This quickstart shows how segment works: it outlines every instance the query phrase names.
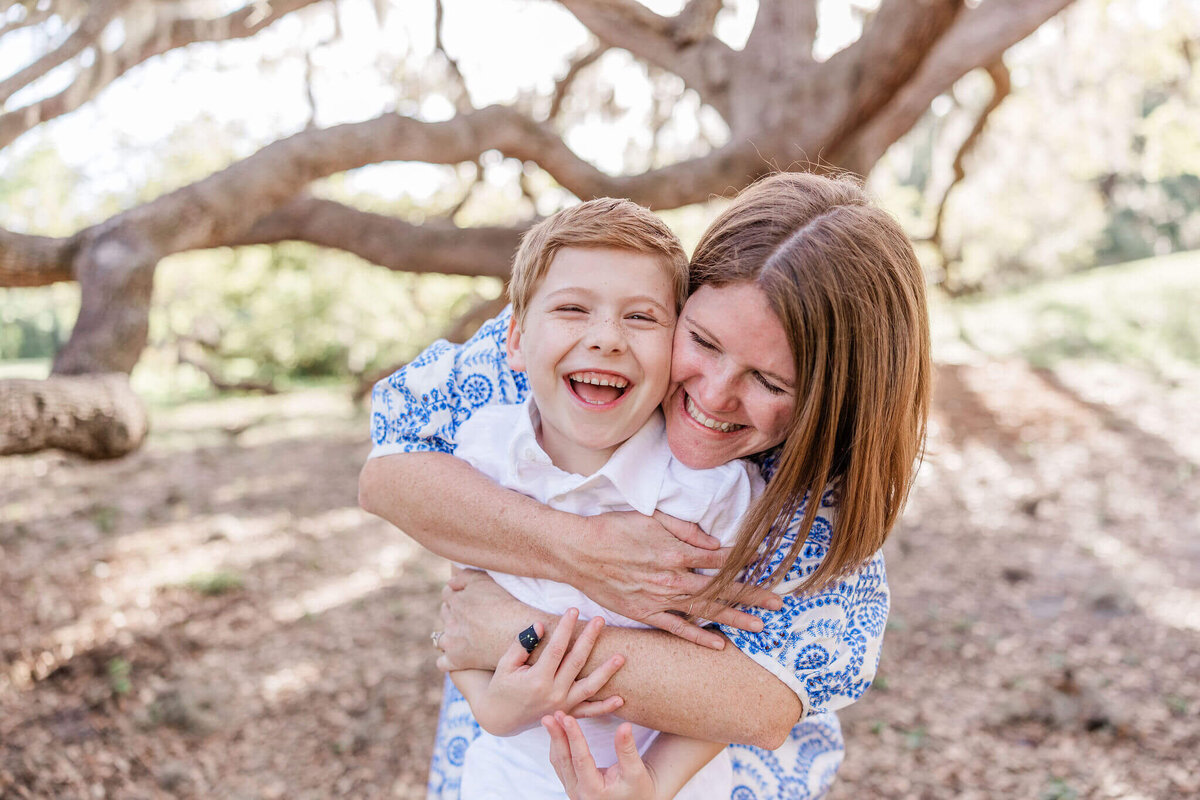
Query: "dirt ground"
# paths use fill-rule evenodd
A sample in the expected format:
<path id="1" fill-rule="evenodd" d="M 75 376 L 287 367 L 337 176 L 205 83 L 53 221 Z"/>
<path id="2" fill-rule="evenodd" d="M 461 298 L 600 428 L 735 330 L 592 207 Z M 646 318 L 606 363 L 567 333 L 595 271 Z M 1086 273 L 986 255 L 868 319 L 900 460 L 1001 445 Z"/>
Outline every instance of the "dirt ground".
<path id="1" fill-rule="evenodd" d="M 53 453 L 0 460 L 0 798 L 232 798 L 421 797 L 441 684 L 428 640 L 446 564 L 355 506 L 356 474 L 368 450 L 365 415 L 337 391 L 313 391 L 276 398 L 230 398 L 157 413 L 147 447 L 119 463 L 90 463 Z M 1033 371 L 1021 362 L 968 358 L 940 366 L 930 452 L 906 517 L 887 545 L 894 601 L 880 677 L 865 699 L 842 713 L 849 751 L 833 798 L 1183 798 L 1200 794 L 1200 386 L 1160 386 L 1116 367 L 1065 367 L 1054 373 Z"/>

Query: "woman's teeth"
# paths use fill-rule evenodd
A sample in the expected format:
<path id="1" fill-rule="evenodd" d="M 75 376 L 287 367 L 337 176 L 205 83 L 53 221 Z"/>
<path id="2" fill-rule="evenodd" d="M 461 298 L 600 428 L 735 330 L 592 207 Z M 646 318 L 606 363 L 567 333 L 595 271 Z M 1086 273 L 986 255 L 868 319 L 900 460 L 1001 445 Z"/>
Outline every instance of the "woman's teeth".
<path id="1" fill-rule="evenodd" d="M 745 427 L 745 426 L 727 422 L 722 422 L 708 417 L 701 412 L 689 396 L 685 396 L 685 407 L 690 417 L 707 428 L 718 430 L 722 432 L 727 432 Z"/>

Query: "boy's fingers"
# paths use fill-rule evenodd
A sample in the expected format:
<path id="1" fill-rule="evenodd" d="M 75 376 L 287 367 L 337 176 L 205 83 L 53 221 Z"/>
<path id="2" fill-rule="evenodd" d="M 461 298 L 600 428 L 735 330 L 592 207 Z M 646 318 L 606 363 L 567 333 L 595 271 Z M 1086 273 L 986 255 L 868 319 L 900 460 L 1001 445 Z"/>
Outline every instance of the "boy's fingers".
<path id="1" fill-rule="evenodd" d="M 533 668 L 544 672 L 548 671 L 552 674 L 556 673 L 569 646 L 579 612 L 577 608 L 568 608 L 551 634 L 539 659 Z"/>
<path id="2" fill-rule="evenodd" d="M 725 644 L 725 638 L 718 634 L 704 629 L 676 615 L 665 612 L 657 612 L 646 617 L 643 622 L 673 634 L 688 641 L 716 650 L 722 650 Z"/>
<path id="3" fill-rule="evenodd" d="M 632 725 L 628 722 L 624 722 L 617 729 L 614 744 L 618 763 L 624 775 L 635 775 L 644 770 L 645 766 L 637 750 L 636 742 L 632 732 Z"/>
<path id="4" fill-rule="evenodd" d="M 556 682 L 559 682 L 561 687 L 565 688 L 573 682 L 585 665 L 589 657 L 605 621 L 600 617 L 596 617 L 588 621 L 583 631 L 572 645 L 563 660 L 556 675 Z"/>
<path id="5" fill-rule="evenodd" d="M 580 703 L 592 697 L 606 685 L 613 676 L 625 663 L 624 657 L 620 655 L 614 655 L 588 675 L 574 682 L 567 696 L 568 704 Z"/>
<path id="6" fill-rule="evenodd" d="M 596 767 L 585 737 L 575 718 L 558 711 L 555 716 L 564 729 L 570 747 L 572 764 L 579 785 L 589 792 L 597 792 L 603 788 L 603 782 L 600 774 Z"/>
<path id="7" fill-rule="evenodd" d="M 578 719 L 597 717 L 613 713 L 623 705 L 623 698 L 615 695 L 600 701 L 585 701 L 578 704 L 569 710 L 569 714 Z"/>
<path id="8" fill-rule="evenodd" d="M 511 672 L 527 663 L 530 654 L 519 641 L 514 640 L 506 650 L 497 663 L 496 672 Z"/>
<path id="9" fill-rule="evenodd" d="M 542 718 L 541 723 L 550 736 L 550 761 L 561 783 L 569 796 L 574 796 L 575 792 L 576 780 L 572 763 L 570 747 L 563 728 L 553 716 L 546 715 Z"/>

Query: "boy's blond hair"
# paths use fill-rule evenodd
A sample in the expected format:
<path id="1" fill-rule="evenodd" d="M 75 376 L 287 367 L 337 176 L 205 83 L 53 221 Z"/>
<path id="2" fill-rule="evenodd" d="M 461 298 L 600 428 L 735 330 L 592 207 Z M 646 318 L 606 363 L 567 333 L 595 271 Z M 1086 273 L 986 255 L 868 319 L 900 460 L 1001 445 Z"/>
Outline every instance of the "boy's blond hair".
<path id="1" fill-rule="evenodd" d="M 688 259 L 677 237 L 661 219 L 646 208 L 626 199 L 598 198 L 564 209 L 536 224 L 525 233 L 515 256 L 508 291 L 515 319 L 521 322 L 537 286 L 546 273 L 558 250 L 567 247 L 592 248 L 609 248 L 633 251 L 659 257 L 672 278 L 677 313 L 686 299 L 688 286 Z"/>

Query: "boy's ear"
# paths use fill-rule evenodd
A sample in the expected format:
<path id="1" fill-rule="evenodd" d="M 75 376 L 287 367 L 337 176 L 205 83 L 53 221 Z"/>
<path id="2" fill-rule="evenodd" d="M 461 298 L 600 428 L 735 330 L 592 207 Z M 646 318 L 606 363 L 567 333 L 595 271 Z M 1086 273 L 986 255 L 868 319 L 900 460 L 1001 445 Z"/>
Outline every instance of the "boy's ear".
<path id="1" fill-rule="evenodd" d="M 508 364 L 511 370 L 519 372 L 524 371 L 526 367 L 523 354 L 521 350 L 521 332 L 515 312 L 510 319 L 507 334 L 506 348 Z"/>

